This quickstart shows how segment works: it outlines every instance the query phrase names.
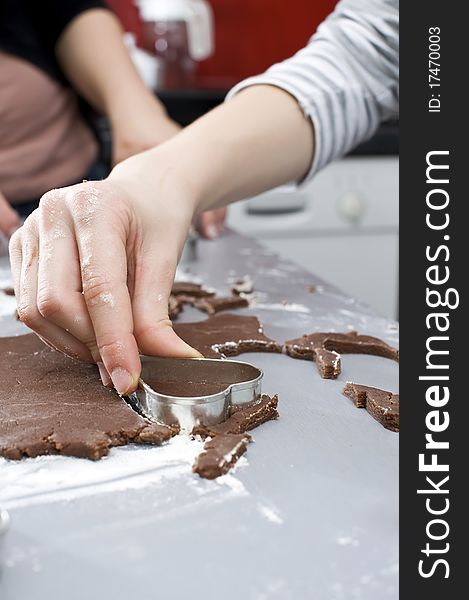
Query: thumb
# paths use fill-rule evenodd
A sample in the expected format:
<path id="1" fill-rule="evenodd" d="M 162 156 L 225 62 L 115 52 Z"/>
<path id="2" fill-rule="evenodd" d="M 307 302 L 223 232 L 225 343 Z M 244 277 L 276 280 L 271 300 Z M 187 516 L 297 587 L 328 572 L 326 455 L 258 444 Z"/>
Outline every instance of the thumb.
<path id="1" fill-rule="evenodd" d="M 13 209 L 3 195 L 0 192 L 0 231 L 5 234 L 8 238 L 20 227 L 21 223 L 18 213 Z"/>
<path id="2" fill-rule="evenodd" d="M 168 256 L 168 247 L 161 244 L 156 251 L 145 252 L 141 260 L 141 268 L 134 282 L 134 292 L 132 296 L 132 305 L 134 324 L 134 335 L 140 351 L 145 354 L 149 355 L 171 357 L 186 357 L 193 358 L 202 357 L 201 353 L 190 346 L 180 338 L 174 331 L 168 313 L 168 303 L 174 277 L 177 260 L 177 249 L 174 249 L 174 259 L 163 258 Z"/>

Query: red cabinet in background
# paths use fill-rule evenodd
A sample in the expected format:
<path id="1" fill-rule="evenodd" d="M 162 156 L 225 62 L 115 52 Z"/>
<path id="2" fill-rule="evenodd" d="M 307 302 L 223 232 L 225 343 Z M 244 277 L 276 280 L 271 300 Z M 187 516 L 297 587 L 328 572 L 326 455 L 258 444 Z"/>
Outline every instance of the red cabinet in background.
<path id="1" fill-rule="evenodd" d="M 250 75 L 260 73 L 272 64 L 290 56 L 305 45 L 320 23 L 334 8 L 337 0 L 209 0 L 214 11 L 215 21 L 215 55 L 201 64 L 199 68 L 200 78 L 209 80 L 227 80 L 228 86 Z"/>
<path id="2" fill-rule="evenodd" d="M 198 87 L 227 88 L 245 77 L 262 72 L 270 65 L 291 55 L 307 43 L 319 24 L 334 8 L 336 0 L 242 0 L 208 0 L 213 9 L 215 22 L 215 54 L 198 65 L 196 80 Z M 137 10 L 132 0 L 107 0 L 120 18 L 126 30 L 136 33 L 138 43 L 142 41 L 142 33 Z"/>

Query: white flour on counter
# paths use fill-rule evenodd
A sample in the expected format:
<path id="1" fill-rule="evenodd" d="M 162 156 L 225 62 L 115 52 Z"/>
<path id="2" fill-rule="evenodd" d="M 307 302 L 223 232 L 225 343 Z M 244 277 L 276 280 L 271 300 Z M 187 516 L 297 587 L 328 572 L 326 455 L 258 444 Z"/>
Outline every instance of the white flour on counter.
<path id="1" fill-rule="evenodd" d="M 284 523 L 284 521 L 280 513 L 276 508 L 262 504 L 258 504 L 258 509 L 261 515 L 270 522 L 275 524 L 280 525 Z"/>
<path id="2" fill-rule="evenodd" d="M 192 283 L 202 285 L 203 283 L 201 277 L 194 274 L 178 265 L 175 275 L 175 282 Z"/>
<path id="3" fill-rule="evenodd" d="M 5 294 L 3 290 L 6 288 L 12 287 L 12 279 L 7 259 L 2 258 L 2 261 L 0 265 L 0 318 L 6 316 L 13 317 L 16 309 L 16 297 Z"/>
<path id="4" fill-rule="evenodd" d="M 213 481 L 202 480 L 198 475 L 192 473 L 192 466 L 203 447 L 203 441 L 199 439 L 192 440 L 187 436 L 179 435 L 163 446 L 140 446 L 132 445 L 110 449 L 110 455 L 98 461 L 62 456 L 43 456 L 15 461 L 0 458 L 0 507 L 9 509 L 50 502 L 67 501 L 90 495 L 143 488 L 157 485 L 159 493 L 164 493 L 163 486 L 165 479 L 185 478 L 200 496 L 223 490 L 230 496 L 249 495 L 242 483 L 230 473 Z M 238 462 L 237 467 L 247 464 L 247 460 L 243 456 Z"/>
<path id="5" fill-rule="evenodd" d="M 15 313 L 16 307 L 16 297 L 5 294 L 2 290 L 2 287 L 7 287 L 7 285 L 3 286 L 0 279 L 0 318 L 6 316 L 12 317 Z"/>
<path id="6" fill-rule="evenodd" d="M 310 314 L 311 310 L 303 304 L 284 302 L 286 303 L 265 303 L 254 301 L 248 307 L 255 309 L 265 310 L 293 312 L 297 313 Z"/>

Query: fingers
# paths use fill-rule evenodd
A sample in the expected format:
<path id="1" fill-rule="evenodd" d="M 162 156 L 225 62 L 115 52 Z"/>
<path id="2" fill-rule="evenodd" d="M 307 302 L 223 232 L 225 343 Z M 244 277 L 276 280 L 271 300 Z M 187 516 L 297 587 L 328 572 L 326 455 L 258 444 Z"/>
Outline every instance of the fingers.
<path id="1" fill-rule="evenodd" d="M 10 205 L 1 192 L 0 193 L 0 231 L 10 238 L 13 234 L 21 225 L 20 219 L 18 214 Z"/>
<path id="2" fill-rule="evenodd" d="M 227 208 L 225 207 L 203 212 L 199 215 L 196 228 L 202 237 L 209 239 L 213 239 L 219 236 L 224 230 L 224 224 L 227 213 Z"/>
<path id="3" fill-rule="evenodd" d="M 92 358 L 97 364 L 102 382 L 106 386 L 111 386 L 111 379 L 103 364 L 98 350 L 93 327 L 82 292 L 82 282 L 78 251 L 74 235 L 74 229 L 68 211 L 63 210 L 64 192 L 57 190 L 45 195 L 41 201 L 41 210 L 38 217 L 39 241 L 38 291 L 37 302 L 39 312 L 46 319 L 68 332 L 87 347 Z"/>
<path id="4" fill-rule="evenodd" d="M 113 205 L 104 199 L 102 191 L 93 186 L 88 186 L 72 194 L 69 203 L 75 229 L 81 268 L 81 275 L 84 301 L 93 326 L 98 351 L 104 365 L 111 378 L 115 388 L 121 394 L 129 393 L 136 388 L 140 371 L 140 362 L 137 344 L 133 332 L 133 321 L 131 303 L 127 285 L 127 266 L 126 243 L 128 232 L 129 217 L 122 212 L 124 208 L 117 202 Z"/>
<path id="5" fill-rule="evenodd" d="M 155 240 L 149 248 L 142 247 L 139 263 L 134 274 L 133 307 L 135 337 L 142 352 L 149 355 L 179 357 L 201 357 L 202 355 L 178 337 L 174 331 L 168 315 L 168 303 L 175 272 L 178 253 L 178 247 L 173 241 L 165 242 Z"/>
<path id="6" fill-rule="evenodd" d="M 53 347 L 82 360 L 97 362 L 104 384 L 112 383 L 119 393 L 128 394 L 136 388 L 140 371 L 139 347 L 146 354 L 196 357 L 201 355 L 180 339 L 173 330 L 168 315 L 168 302 L 178 257 L 192 216 L 192 210 L 183 203 L 162 203 L 159 210 L 155 210 L 151 202 L 138 206 L 139 195 L 107 181 L 90 183 L 48 193 L 42 198 L 40 206 L 13 237 L 10 245 L 11 259 L 20 318 Z"/>
<path id="7" fill-rule="evenodd" d="M 37 215 L 36 211 L 27 220 L 21 230 L 14 235 L 11 244 L 11 254 L 16 296 L 18 305 L 18 313 L 20 320 L 37 333 L 53 347 L 77 359 L 89 362 L 93 361 L 91 355 L 86 346 L 68 332 L 47 320 L 41 315 L 37 303 L 37 292 L 39 245 L 37 223 Z"/>
<path id="8" fill-rule="evenodd" d="M 12 271 L 13 283 L 15 291 L 15 298 L 19 297 L 22 256 L 22 230 L 21 228 L 15 232 L 10 239 L 9 246 L 10 263 Z"/>
<path id="9" fill-rule="evenodd" d="M 39 235 L 39 253 L 37 295 L 38 310 L 44 318 L 70 333 L 87 347 L 94 361 L 101 362 L 96 343 L 94 330 L 82 292 L 82 283 L 78 251 L 74 234 L 74 227 L 68 212 L 62 209 L 66 192 L 57 190 L 45 195 L 41 200 L 41 209 L 37 216 Z"/>

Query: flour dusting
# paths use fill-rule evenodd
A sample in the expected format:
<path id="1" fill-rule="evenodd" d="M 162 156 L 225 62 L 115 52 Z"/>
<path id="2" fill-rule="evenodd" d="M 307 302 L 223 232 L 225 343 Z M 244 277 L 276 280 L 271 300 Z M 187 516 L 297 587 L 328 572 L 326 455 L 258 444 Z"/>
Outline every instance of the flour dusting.
<path id="1" fill-rule="evenodd" d="M 165 481 L 180 478 L 186 479 L 199 495 L 217 492 L 222 488 L 228 497 L 248 495 L 244 485 L 231 473 L 211 482 L 202 479 L 192 473 L 192 466 L 203 447 L 204 442 L 199 438 L 194 439 L 184 435 L 179 435 L 163 446 L 144 447 L 135 445 L 113 448 L 108 456 L 96 462 L 83 459 L 61 456 L 43 456 L 15 461 L 0 458 L 0 479 L 2 483 L 0 490 L 0 503 L 3 508 L 12 509 L 37 504 L 73 500 L 82 497 L 112 492 L 140 489 L 155 485 L 161 491 Z"/>
<path id="2" fill-rule="evenodd" d="M 276 509 L 262 504 L 258 506 L 259 511 L 263 517 L 265 517 L 269 522 L 280 525 L 284 522 L 282 518 L 277 509 Z"/>
<path id="3" fill-rule="evenodd" d="M 311 312 L 309 308 L 302 304 L 284 302 L 286 303 L 263 303 L 255 301 L 252 301 L 249 307 L 264 310 L 275 310 L 291 312 L 307 314 L 310 314 Z"/>
<path id="4" fill-rule="evenodd" d="M 4 293 L 1 288 L 3 287 L 1 281 L 0 282 L 0 317 L 7 316 L 11 317 L 15 314 L 16 306 L 16 299 L 14 296 L 10 296 Z M 6 284 L 4 287 L 7 287 Z"/>

